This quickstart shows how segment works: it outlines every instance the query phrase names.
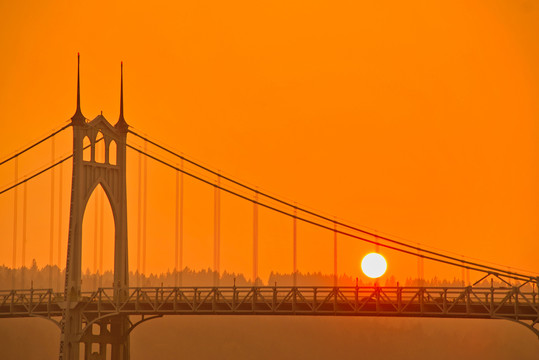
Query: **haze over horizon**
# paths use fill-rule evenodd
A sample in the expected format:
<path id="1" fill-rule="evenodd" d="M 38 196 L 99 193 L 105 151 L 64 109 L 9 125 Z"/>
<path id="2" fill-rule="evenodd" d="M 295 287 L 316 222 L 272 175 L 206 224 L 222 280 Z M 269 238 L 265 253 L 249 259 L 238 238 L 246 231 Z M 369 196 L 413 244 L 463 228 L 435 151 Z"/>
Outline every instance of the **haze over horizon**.
<path id="1" fill-rule="evenodd" d="M 415 245 L 439 250 L 463 260 L 480 260 L 504 269 L 538 275 L 539 219 L 539 3 L 530 0 L 382 1 L 312 1 L 148 2 L 108 1 L 52 3 L 33 0 L 22 2 L 0 1 L 0 110 L 0 160 L 67 123 L 75 111 L 77 53 L 81 54 L 81 112 L 90 120 L 101 114 L 113 124 L 119 115 L 120 64 L 123 60 L 125 118 L 131 128 L 220 173 L 309 210 Z M 71 162 L 27 183 L 28 206 L 23 208 L 23 191 L 20 187 L 14 209 L 14 192 L 0 194 L 0 264 L 17 268 L 38 264 L 65 267 L 71 190 Z M 129 150 L 127 156 L 129 271 L 159 274 L 175 269 L 175 208 L 176 173 Z M 267 280 L 271 273 L 291 274 L 293 231 L 297 231 L 297 270 L 302 273 L 333 274 L 333 233 L 260 208 L 258 213 L 259 277 Z M 196 272 L 214 267 L 214 188 L 185 176 L 182 265 Z M 220 193 L 220 271 L 251 276 L 253 264 L 253 205 L 224 192 Z M 114 219 L 104 192 L 99 186 L 88 201 L 83 224 L 83 270 L 107 272 L 113 268 Z M 464 279 L 471 284 L 483 276 L 381 248 L 389 267 L 379 282 L 413 278 Z M 71 129 L 0 169 L 0 190 L 73 151 Z M 369 281 L 360 268 L 361 257 L 379 247 L 338 235 L 338 274 Z M 502 358 L 516 348 L 535 356 L 537 348 L 520 333 L 508 336 L 507 346 L 487 353 Z M 130 142 L 200 175 L 200 171 L 128 134 Z M 490 348 L 495 341 L 480 336 L 468 338 L 473 355 Z M 419 336 L 433 346 L 413 344 L 413 354 L 431 354 L 442 342 Z M 392 344 L 396 347 L 414 338 L 387 329 L 379 319 L 372 321 L 397 337 Z M 251 350 L 244 352 L 222 340 L 222 348 L 248 359 Z M 8 332 L 16 320 L 0 321 L 0 334 Z M 461 331 L 479 334 L 489 326 L 480 325 Z M 398 327 L 413 332 L 413 322 L 401 322 Z M 347 339 L 347 355 L 359 336 Z M 25 256 L 21 252 L 22 233 L 26 238 Z M 167 325 L 177 332 L 178 318 Z M 450 354 L 464 358 L 463 352 L 448 350 Z M 442 336 L 460 334 L 456 327 Z M 203 324 L 213 328 L 219 318 Z M 13 259 L 13 238 L 18 249 Z M 329 320 L 336 329 L 340 320 Z"/>

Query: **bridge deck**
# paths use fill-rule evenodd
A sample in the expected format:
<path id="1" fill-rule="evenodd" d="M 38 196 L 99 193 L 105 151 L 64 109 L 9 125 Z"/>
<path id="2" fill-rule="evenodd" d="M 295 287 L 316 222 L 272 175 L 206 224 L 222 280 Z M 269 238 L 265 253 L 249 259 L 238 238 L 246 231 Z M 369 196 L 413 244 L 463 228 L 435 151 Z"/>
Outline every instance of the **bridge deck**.
<path id="1" fill-rule="evenodd" d="M 83 293 L 78 302 L 71 302 L 69 306 L 76 306 L 81 308 L 85 317 L 94 318 L 115 314 L 138 315 L 212 315 L 320 315 L 343 316 L 403 316 L 481 318 L 486 319 L 501 318 L 539 322 L 539 295 L 534 292 L 523 293 L 519 288 L 475 288 L 471 287 L 455 288 L 422 287 L 221 287 L 154 287 L 150 288 L 128 288 L 122 300 L 114 299 L 112 288 L 101 288 L 94 292 Z M 37 316 L 50 318 L 62 316 L 62 311 L 68 304 L 62 295 L 46 289 L 0 291 L 0 317 L 22 317 Z"/>

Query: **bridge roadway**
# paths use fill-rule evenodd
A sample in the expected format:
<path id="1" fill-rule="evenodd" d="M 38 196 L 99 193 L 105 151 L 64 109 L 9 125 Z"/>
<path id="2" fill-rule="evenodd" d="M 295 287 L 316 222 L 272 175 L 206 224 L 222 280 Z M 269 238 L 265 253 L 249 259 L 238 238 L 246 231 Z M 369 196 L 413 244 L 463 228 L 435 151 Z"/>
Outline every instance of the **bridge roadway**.
<path id="1" fill-rule="evenodd" d="M 535 292 L 523 292 L 519 287 L 495 288 L 463 287 L 264 287 L 143 287 L 126 289 L 122 296 L 114 297 L 113 288 L 100 288 L 94 292 L 85 293 L 76 301 L 66 302 L 63 295 L 46 289 L 0 291 L 0 318 L 17 317 L 41 317 L 51 319 L 62 316 L 62 311 L 67 306 L 81 308 L 87 324 L 91 320 L 119 314 L 148 316 L 181 315 L 303 315 L 354 316 L 385 316 L 495 319 L 506 319 L 521 322 L 539 335 L 535 327 L 539 320 L 539 295 Z"/>

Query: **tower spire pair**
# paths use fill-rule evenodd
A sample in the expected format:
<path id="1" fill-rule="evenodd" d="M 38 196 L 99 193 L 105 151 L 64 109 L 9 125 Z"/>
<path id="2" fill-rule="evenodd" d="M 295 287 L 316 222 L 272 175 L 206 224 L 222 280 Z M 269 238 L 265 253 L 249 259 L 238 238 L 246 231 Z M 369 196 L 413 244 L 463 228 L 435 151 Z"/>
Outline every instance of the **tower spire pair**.
<path id="1" fill-rule="evenodd" d="M 72 124 L 77 125 L 82 125 L 86 123 L 86 119 L 82 113 L 81 109 L 80 100 L 80 52 L 77 55 L 77 100 L 76 111 L 72 118 Z M 120 113 L 118 122 L 113 126 L 118 130 L 123 131 L 127 131 L 128 125 L 125 120 L 124 116 L 123 97 L 123 62 L 121 62 L 121 74 L 120 105 Z"/>
<path id="2" fill-rule="evenodd" d="M 77 89 L 77 108 L 72 120 L 73 136 L 72 185 L 70 214 L 64 292 L 66 304 L 62 314 L 62 327 L 60 351 L 62 360 L 78 360 L 83 350 L 85 359 L 93 358 L 106 359 L 110 348 L 110 358 L 116 360 L 129 360 L 129 331 L 130 323 L 127 315 L 119 314 L 112 316 L 100 316 L 91 320 L 84 314 L 84 307 L 78 305 L 82 300 L 81 289 L 83 249 L 82 233 L 84 214 L 90 197 L 97 187 L 101 186 L 110 204 L 114 220 L 114 262 L 113 301 L 120 303 L 126 298 L 129 284 L 127 216 L 126 157 L 126 143 L 128 126 L 124 118 L 123 99 L 123 73 L 121 77 L 120 112 L 119 120 L 113 125 L 101 115 L 88 122 L 82 114 L 80 103 L 80 56 L 78 56 Z M 99 132 L 103 140 L 99 147 L 104 155 L 99 162 L 95 157 Z M 90 157 L 84 157 L 84 149 L 89 149 Z M 101 329 L 97 335 L 91 330 L 96 327 Z M 110 150 L 113 143 L 116 150 L 114 155 Z M 95 352 L 95 347 L 99 348 L 97 356 Z M 90 144 L 85 146 L 88 139 Z"/>

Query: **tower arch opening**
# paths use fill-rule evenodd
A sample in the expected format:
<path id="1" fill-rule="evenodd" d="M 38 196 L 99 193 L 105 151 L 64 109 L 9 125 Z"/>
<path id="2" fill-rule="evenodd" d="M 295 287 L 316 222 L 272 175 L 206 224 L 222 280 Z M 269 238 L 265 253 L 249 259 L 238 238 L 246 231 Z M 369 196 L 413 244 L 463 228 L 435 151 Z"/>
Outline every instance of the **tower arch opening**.
<path id="1" fill-rule="evenodd" d="M 94 189 L 86 204 L 83 216 L 82 235 L 82 259 L 81 264 L 82 278 L 81 291 L 93 291 L 100 287 L 111 287 L 114 280 L 114 255 L 115 223 L 112 208 L 108 197 L 102 185 L 98 184 Z"/>

